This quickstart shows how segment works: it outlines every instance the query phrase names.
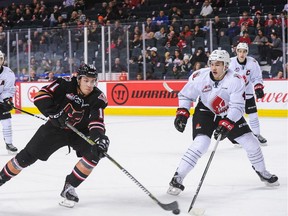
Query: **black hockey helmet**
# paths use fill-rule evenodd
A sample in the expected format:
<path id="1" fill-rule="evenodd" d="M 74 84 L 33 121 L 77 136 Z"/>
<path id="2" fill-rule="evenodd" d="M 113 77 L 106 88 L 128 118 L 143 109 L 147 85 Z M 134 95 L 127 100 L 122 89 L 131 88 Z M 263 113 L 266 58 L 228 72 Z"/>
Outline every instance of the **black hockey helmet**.
<path id="1" fill-rule="evenodd" d="M 78 70 L 78 74 L 77 77 L 79 78 L 83 76 L 91 77 L 92 78 L 96 78 L 96 79 L 98 78 L 98 74 L 96 69 L 94 65 L 93 65 L 84 64 L 80 66 Z"/>

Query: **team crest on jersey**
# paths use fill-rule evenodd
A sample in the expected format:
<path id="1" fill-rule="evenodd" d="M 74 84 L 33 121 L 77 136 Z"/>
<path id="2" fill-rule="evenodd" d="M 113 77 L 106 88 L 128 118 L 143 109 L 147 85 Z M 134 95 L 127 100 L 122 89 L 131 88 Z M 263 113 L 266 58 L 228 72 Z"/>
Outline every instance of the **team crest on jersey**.
<path id="1" fill-rule="evenodd" d="M 75 95 L 72 93 L 68 94 L 66 94 L 66 98 L 74 102 L 82 107 L 89 106 L 89 104 L 85 104 L 84 99 L 81 98 L 77 95 Z"/>
<path id="2" fill-rule="evenodd" d="M 64 110 L 66 114 L 67 112 L 68 118 L 68 122 L 74 126 L 75 125 L 81 121 L 84 115 L 84 110 L 79 111 L 75 110 L 72 104 L 70 103 L 68 103 L 63 110 Z"/>
<path id="3" fill-rule="evenodd" d="M 205 88 L 202 89 L 202 92 L 207 92 L 212 90 L 212 89 L 211 85 L 207 85 L 203 87 Z"/>
<path id="4" fill-rule="evenodd" d="M 223 113 L 227 111 L 229 107 L 228 104 L 226 104 L 225 100 L 218 96 L 216 96 L 212 101 L 211 105 L 213 109 L 215 114 L 219 114 Z"/>

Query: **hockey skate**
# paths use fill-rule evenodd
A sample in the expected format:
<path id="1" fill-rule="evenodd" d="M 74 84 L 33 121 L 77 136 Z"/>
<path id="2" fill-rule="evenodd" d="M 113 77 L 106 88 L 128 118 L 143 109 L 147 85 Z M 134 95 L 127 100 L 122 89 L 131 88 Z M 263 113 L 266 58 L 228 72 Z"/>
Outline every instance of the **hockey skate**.
<path id="1" fill-rule="evenodd" d="M 6 142 L 6 148 L 9 154 L 17 154 L 18 149 L 12 144 L 7 144 Z"/>
<path id="2" fill-rule="evenodd" d="M 66 182 L 62 191 L 60 195 L 65 199 L 58 204 L 65 207 L 73 208 L 75 205 L 75 203 L 79 202 L 79 200 L 78 196 L 75 191 L 75 189 L 70 183 Z"/>
<path id="3" fill-rule="evenodd" d="M 184 185 L 181 184 L 183 180 L 178 174 L 177 172 L 176 172 L 173 177 L 170 183 L 169 184 L 170 186 L 167 192 L 168 194 L 176 196 L 180 194 L 182 190 L 183 191 L 185 189 Z"/>
<path id="4" fill-rule="evenodd" d="M 266 184 L 268 186 L 278 186 L 280 185 L 278 181 L 278 177 L 275 175 L 270 174 L 268 171 L 264 171 L 262 172 L 256 171 L 254 167 L 253 168 L 257 174 L 260 178 L 260 180 Z"/>
<path id="5" fill-rule="evenodd" d="M 261 146 L 267 146 L 267 140 L 262 136 L 260 134 L 258 135 L 255 134 L 255 135 L 260 143 Z"/>

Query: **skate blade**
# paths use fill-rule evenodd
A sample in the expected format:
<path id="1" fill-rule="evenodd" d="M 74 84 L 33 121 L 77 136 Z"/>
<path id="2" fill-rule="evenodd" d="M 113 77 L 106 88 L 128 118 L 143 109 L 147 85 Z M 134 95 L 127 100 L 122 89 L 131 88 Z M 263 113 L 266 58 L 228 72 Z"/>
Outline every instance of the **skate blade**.
<path id="1" fill-rule="evenodd" d="M 180 194 L 182 190 L 178 188 L 176 188 L 172 186 L 171 185 L 167 191 L 167 195 L 168 194 L 176 196 Z"/>
<path id="2" fill-rule="evenodd" d="M 73 208 L 75 206 L 76 202 L 74 201 L 69 200 L 65 199 L 63 200 L 60 202 L 59 201 L 59 205 L 65 207 L 69 208 Z"/>
<path id="3" fill-rule="evenodd" d="M 270 183 L 265 181 L 265 185 L 269 187 L 275 187 L 280 186 L 280 183 L 277 181 L 273 183 Z"/>
<path id="4" fill-rule="evenodd" d="M 17 151 L 15 151 L 7 150 L 8 154 L 11 155 L 15 155 L 19 152 Z"/>

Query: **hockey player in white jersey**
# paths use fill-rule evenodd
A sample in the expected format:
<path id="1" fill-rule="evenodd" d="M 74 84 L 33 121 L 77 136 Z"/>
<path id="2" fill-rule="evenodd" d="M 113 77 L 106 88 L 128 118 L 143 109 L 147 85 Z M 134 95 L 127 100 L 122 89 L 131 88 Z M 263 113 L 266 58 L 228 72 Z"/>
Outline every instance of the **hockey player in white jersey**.
<path id="1" fill-rule="evenodd" d="M 257 61 L 252 57 L 248 56 L 249 49 L 247 43 L 238 43 L 236 50 L 237 56 L 231 58 L 231 62 L 229 68 L 237 73 L 243 77 L 246 83 L 246 87 L 245 92 L 246 94 L 245 113 L 248 114 L 249 120 L 249 124 L 253 133 L 258 139 L 261 145 L 267 145 L 267 141 L 264 137 L 260 135 L 260 125 L 257 110 L 257 108 L 254 96 L 254 90 L 257 99 L 264 97 L 264 88 L 263 83 L 262 72 L 260 67 Z M 233 141 L 235 145 L 238 144 Z"/>
<path id="2" fill-rule="evenodd" d="M 6 144 L 6 148 L 9 154 L 15 154 L 17 153 L 17 149 L 12 143 L 12 130 L 11 115 L 10 111 L 12 110 L 13 106 L 12 97 L 14 96 L 15 92 L 15 75 L 13 71 L 8 67 L 4 66 L 5 57 L 3 52 L 1 50 L 0 53 L 0 120 L 2 125 L 3 137 Z"/>
<path id="3" fill-rule="evenodd" d="M 213 131 L 215 140 L 221 134 L 221 141 L 227 137 L 235 140 L 241 145 L 246 152 L 252 166 L 261 180 L 269 186 L 279 186 L 278 177 L 269 173 L 266 169 L 262 152 L 258 139 L 254 136 L 245 120 L 243 116 L 245 107 L 245 83 L 243 77 L 229 69 L 230 57 L 227 51 L 223 50 L 214 50 L 211 54 L 208 61 L 209 68 L 204 68 L 196 71 L 190 76 L 188 81 L 178 95 L 179 105 L 174 123 L 175 127 L 178 131 L 183 132 L 190 114 L 191 103 L 199 99 L 193 115 L 193 142 L 183 156 L 177 169 L 171 181 L 167 193 L 173 195 L 177 195 L 184 190 L 183 180 L 186 176 L 195 166 L 199 158 L 206 153 L 211 142 Z"/>

